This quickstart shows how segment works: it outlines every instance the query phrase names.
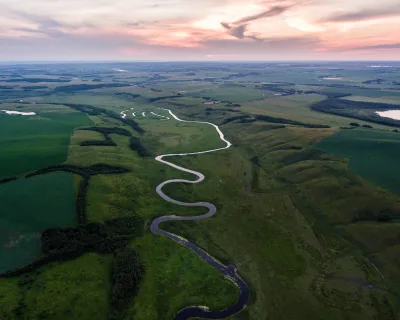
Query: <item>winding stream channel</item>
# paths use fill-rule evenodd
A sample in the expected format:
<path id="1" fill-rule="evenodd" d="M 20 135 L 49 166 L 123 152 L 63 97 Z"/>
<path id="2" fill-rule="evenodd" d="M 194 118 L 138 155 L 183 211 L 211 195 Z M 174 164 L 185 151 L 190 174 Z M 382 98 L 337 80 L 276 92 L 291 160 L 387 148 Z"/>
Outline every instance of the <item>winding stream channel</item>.
<path id="1" fill-rule="evenodd" d="M 179 118 L 170 109 L 160 109 L 167 111 L 176 120 L 182 122 L 186 122 L 207 124 L 213 126 L 218 133 L 221 140 L 225 143 L 225 147 L 197 152 L 188 153 L 166 154 L 158 156 L 155 159 L 160 162 L 181 171 L 195 175 L 197 180 L 174 179 L 168 180 L 163 182 L 156 187 L 156 191 L 160 197 L 167 201 L 181 206 L 192 207 L 203 207 L 208 208 L 208 213 L 197 216 L 179 216 L 173 215 L 160 217 L 152 221 L 150 229 L 153 233 L 165 236 L 174 241 L 190 249 L 206 262 L 222 273 L 224 277 L 230 280 L 239 288 L 240 293 L 237 303 L 222 311 L 210 311 L 208 307 L 200 306 L 193 306 L 187 307 L 179 311 L 175 316 L 175 320 L 185 320 L 191 318 L 222 319 L 235 314 L 245 308 L 249 297 L 249 290 L 247 284 L 237 273 L 237 268 L 233 265 L 226 266 L 205 251 L 181 236 L 163 230 L 159 226 L 162 222 L 171 221 L 190 221 L 201 220 L 212 216 L 217 212 L 216 208 L 212 203 L 206 202 L 186 203 L 171 198 L 165 194 L 162 190 L 165 185 L 175 183 L 183 183 L 194 184 L 202 182 L 205 178 L 203 174 L 199 172 L 179 166 L 164 159 L 165 158 L 203 154 L 229 149 L 232 145 L 229 141 L 225 139 L 224 135 L 217 125 L 208 122 L 183 120 Z"/>

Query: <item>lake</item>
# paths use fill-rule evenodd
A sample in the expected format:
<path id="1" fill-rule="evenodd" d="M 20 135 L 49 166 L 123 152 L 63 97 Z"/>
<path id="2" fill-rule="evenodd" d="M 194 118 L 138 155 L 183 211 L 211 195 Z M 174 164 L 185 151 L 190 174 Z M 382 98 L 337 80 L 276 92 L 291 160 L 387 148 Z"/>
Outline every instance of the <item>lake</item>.
<path id="1" fill-rule="evenodd" d="M 376 112 L 379 116 L 393 119 L 398 120 L 400 120 L 400 110 L 387 110 L 389 111 L 378 112 L 378 111 Z"/>

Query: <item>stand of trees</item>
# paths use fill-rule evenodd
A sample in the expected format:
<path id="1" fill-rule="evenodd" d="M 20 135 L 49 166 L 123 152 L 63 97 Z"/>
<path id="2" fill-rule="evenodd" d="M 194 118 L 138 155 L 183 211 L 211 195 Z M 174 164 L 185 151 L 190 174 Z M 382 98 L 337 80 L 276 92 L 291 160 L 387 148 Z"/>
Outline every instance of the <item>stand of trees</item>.
<path id="1" fill-rule="evenodd" d="M 119 92 L 121 93 L 117 93 L 114 95 L 119 96 L 123 98 L 130 99 L 134 99 L 140 97 L 140 95 L 138 94 L 129 93 L 123 92 Z"/>
<path id="2" fill-rule="evenodd" d="M 107 88 L 120 87 L 124 87 L 128 86 L 128 84 L 114 83 L 110 83 L 108 84 L 92 84 L 94 85 L 85 84 L 69 85 L 56 87 L 53 91 L 59 93 L 59 92 L 68 93 L 79 91 L 93 90 L 96 89 Z M 45 81 L 48 82 L 50 81 Z"/>
<path id="3" fill-rule="evenodd" d="M 116 250 L 112 272 L 112 284 L 110 300 L 110 307 L 109 320 L 120 320 L 125 319 L 126 310 L 132 299 L 136 294 L 145 271 L 144 267 L 140 261 L 138 254 L 132 248 L 124 248 Z"/>
<path id="4" fill-rule="evenodd" d="M 48 87 L 49 86 L 39 85 L 37 86 L 22 86 L 21 88 L 25 90 L 32 90 L 43 89 L 47 89 Z"/>
<path id="5" fill-rule="evenodd" d="M 87 252 L 108 253 L 114 252 L 119 249 L 126 247 L 130 239 L 143 236 L 144 222 L 142 218 L 137 216 L 126 217 L 109 220 L 103 224 L 97 223 L 91 223 L 73 228 L 53 228 L 45 230 L 41 236 L 41 249 L 43 256 L 28 265 L 10 270 L 5 273 L 0 274 L 0 278 L 4 278 L 16 276 L 33 271 L 37 268 L 51 262 L 58 261 L 62 261 L 74 259 Z"/>
<path id="6" fill-rule="evenodd" d="M 43 254 L 62 254 L 65 252 L 75 251 L 80 252 L 93 251 L 101 253 L 105 253 L 112 252 L 118 248 L 125 246 L 128 238 L 143 236 L 144 220 L 137 216 L 129 217 L 119 218 L 106 221 L 104 224 L 98 223 L 90 223 L 73 228 L 50 228 L 43 232 L 41 236 L 41 249 Z"/>
<path id="7" fill-rule="evenodd" d="M 241 116 L 236 116 L 229 118 L 225 119 L 222 123 L 222 125 L 225 124 L 238 120 L 242 123 L 250 122 L 254 122 L 255 120 L 267 122 L 272 123 L 287 124 L 301 126 L 307 128 L 329 128 L 331 127 L 327 125 L 313 124 L 305 123 L 293 120 L 286 119 L 282 118 L 273 117 L 265 115 L 243 115 Z"/>
<path id="8" fill-rule="evenodd" d="M 37 170 L 25 176 L 27 178 L 47 173 L 59 171 L 63 171 L 72 173 L 80 175 L 84 177 L 87 177 L 100 174 L 120 174 L 130 172 L 130 170 L 122 167 L 107 165 L 109 164 L 103 164 L 99 163 L 101 164 L 97 164 L 87 167 L 82 167 L 74 165 L 64 164 L 57 165 L 42 169 Z"/>
<path id="9" fill-rule="evenodd" d="M 131 137 L 130 142 L 130 147 L 132 150 L 137 152 L 140 157 L 146 157 L 151 156 L 151 152 L 144 146 L 139 138 L 135 137 Z"/>
<path id="10" fill-rule="evenodd" d="M 75 228 L 54 228 L 48 229 L 41 234 L 41 249 L 43 254 L 57 255 L 61 256 L 65 254 L 68 255 L 72 252 L 76 252 L 78 254 L 91 251 L 102 253 L 109 253 L 127 244 L 127 239 L 123 239 L 118 237 L 110 237 L 106 227 L 103 224 L 93 223 L 79 226 Z"/>
<path id="11" fill-rule="evenodd" d="M 183 96 L 183 95 L 178 93 L 177 95 L 166 96 L 164 97 L 158 97 L 150 98 L 149 97 L 148 102 L 152 103 L 153 102 L 161 101 L 161 100 L 177 98 L 182 98 Z"/>
<path id="12" fill-rule="evenodd" d="M 6 82 L 11 83 L 19 82 L 38 83 L 45 82 L 50 83 L 48 82 L 57 83 L 66 83 L 71 82 L 71 80 L 63 79 L 45 78 L 18 78 L 14 79 L 3 79 L 2 82 Z"/>
<path id="13" fill-rule="evenodd" d="M 103 140 L 99 141 L 93 140 L 84 141 L 80 143 L 80 146 L 117 146 L 117 144 L 110 139 L 106 139 L 108 140 Z"/>

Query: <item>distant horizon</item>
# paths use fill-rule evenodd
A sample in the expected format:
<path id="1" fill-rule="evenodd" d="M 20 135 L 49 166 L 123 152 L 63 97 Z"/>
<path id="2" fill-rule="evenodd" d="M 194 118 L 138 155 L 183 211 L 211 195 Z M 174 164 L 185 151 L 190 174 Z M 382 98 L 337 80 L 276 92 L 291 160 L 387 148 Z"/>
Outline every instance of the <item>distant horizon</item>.
<path id="1" fill-rule="evenodd" d="M 365 63 L 400 63 L 400 59 L 398 60 L 338 60 L 322 59 L 320 60 L 211 60 L 213 61 L 207 60 L 36 60 L 32 60 L 0 61 L 0 65 L 9 64 L 54 64 L 91 63 L 105 63 L 103 64 L 112 63 L 358 63 L 356 62 Z"/>

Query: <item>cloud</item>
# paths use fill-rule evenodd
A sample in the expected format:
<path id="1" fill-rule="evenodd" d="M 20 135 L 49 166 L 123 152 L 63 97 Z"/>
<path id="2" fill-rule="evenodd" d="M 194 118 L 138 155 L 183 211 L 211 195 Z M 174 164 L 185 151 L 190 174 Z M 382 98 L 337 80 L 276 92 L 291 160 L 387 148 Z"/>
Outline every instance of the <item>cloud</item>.
<path id="1" fill-rule="evenodd" d="M 237 27 L 232 27 L 230 30 L 230 34 L 235 37 L 239 39 L 244 39 L 245 37 L 244 32 L 246 31 L 247 25 L 248 24 L 242 24 L 244 25 L 235 26 Z"/>
<path id="2" fill-rule="evenodd" d="M 16 27 L 11 30 L 17 31 L 21 31 L 30 34 L 43 35 L 51 38 L 56 37 L 61 37 L 66 34 L 60 29 L 68 27 L 68 26 L 58 21 L 51 18 L 45 17 L 35 14 L 14 10 L 10 10 L 9 12 L 13 17 L 17 18 L 22 19 L 30 25 L 35 25 L 32 27 Z"/>
<path id="3" fill-rule="evenodd" d="M 353 22 L 369 20 L 380 18 L 391 17 L 400 15 L 400 5 L 396 5 L 394 6 L 384 6 L 380 8 L 370 8 L 355 12 L 347 12 L 337 13 L 328 17 L 328 18 L 321 20 L 321 22 Z"/>
<path id="4" fill-rule="evenodd" d="M 232 28 L 230 24 L 226 22 L 221 22 L 220 24 L 226 29 L 231 30 Z"/>
<path id="5" fill-rule="evenodd" d="M 392 44 L 386 44 L 374 45 L 366 46 L 356 47 L 351 50 L 369 50 L 374 49 L 372 50 L 381 49 L 400 49 L 400 43 L 394 43 Z"/>
<path id="6" fill-rule="evenodd" d="M 238 39 L 250 38 L 255 39 L 255 36 L 253 35 L 247 35 L 243 34 L 247 31 L 247 24 L 244 24 L 236 26 L 231 26 L 230 24 L 223 22 L 221 22 L 221 25 L 227 30 L 230 35 Z"/>
<path id="7" fill-rule="evenodd" d="M 245 35 L 249 23 L 257 20 L 272 17 L 277 16 L 283 13 L 289 9 L 294 6 L 293 2 L 292 4 L 282 5 L 277 5 L 271 6 L 267 9 L 258 13 L 251 15 L 243 17 L 233 22 L 229 23 L 224 21 L 220 23 L 222 27 L 226 29 L 230 35 L 238 39 L 243 39 L 247 38 L 260 41 L 261 39 L 258 35 L 258 33 L 253 33 L 249 35 Z M 281 0 L 278 2 L 286 2 L 286 0 Z"/>
<path id="8" fill-rule="evenodd" d="M 262 12 L 242 18 L 234 22 L 236 24 L 242 24 L 246 23 L 260 19 L 276 16 L 281 14 L 286 11 L 290 8 L 294 6 L 292 5 L 288 5 L 286 6 L 273 6 Z"/>

